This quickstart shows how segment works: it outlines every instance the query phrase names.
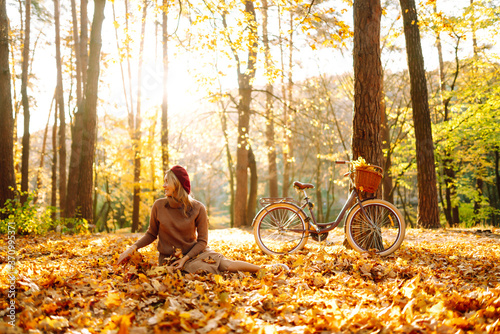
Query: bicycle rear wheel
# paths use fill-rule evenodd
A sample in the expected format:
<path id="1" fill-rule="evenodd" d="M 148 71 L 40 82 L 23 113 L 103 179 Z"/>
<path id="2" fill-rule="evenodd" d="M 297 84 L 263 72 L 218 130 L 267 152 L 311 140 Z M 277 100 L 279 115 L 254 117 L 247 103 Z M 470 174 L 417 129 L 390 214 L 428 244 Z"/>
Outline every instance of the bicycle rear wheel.
<path id="1" fill-rule="evenodd" d="M 397 208 L 387 201 L 376 199 L 373 199 L 362 202 L 363 211 L 358 203 L 350 212 L 346 220 L 346 236 L 348 241 L 352 248 L 360 252 L 369 251 L 374 251 L 381 256 L 385 256 L 391 254 L 399 248 L 405 236 L 405 223 L 403 217 Z"/>
<path id="2" fill-rule="evenodd" d="M 284 203 L 276 203 L 264 207 L 257 215 L 254 220 L 254 226 L 253 230 L 255 239 L 258 246 L 263 252 L 269 255 L 287 254 L 295 252 L 303 248 L 308 238 L 309 232 L 307 223 L 304 215 L 298 207 L 292 204 Z"/>

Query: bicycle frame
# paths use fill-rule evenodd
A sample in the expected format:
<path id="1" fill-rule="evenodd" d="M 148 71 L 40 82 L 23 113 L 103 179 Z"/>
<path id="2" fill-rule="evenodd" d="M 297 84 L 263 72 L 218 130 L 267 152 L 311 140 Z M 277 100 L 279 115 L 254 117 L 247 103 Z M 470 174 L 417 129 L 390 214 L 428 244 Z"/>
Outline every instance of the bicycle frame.
<path id="1" fill-rule="evenodd" d="M 351 207 L 353 203 L 357 201 L 361 206 L 361 200 L 359 199 L 359 195 L 356 189 L 353 188 L 346 202 L 334 221 L 324 223 L 320 223 L 316 222 L 316 219 L 313 210 L 313 203 L 310 202 L 305 189 L 303 190 L 304 194 L 305 203 L 301 206 L 302 212 L 307 205 L 311 218 L 312 216 L 312 225 L 314 228 L 316 233 L 323 233 L 328 232 L 332 230 L 338 226 L 345 216 Z"/>

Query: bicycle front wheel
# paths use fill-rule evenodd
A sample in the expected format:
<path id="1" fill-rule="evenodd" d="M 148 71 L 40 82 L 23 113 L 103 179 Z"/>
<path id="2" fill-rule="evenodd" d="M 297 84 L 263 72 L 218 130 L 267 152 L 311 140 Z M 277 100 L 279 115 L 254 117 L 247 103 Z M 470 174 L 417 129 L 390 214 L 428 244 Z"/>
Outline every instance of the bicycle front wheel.
<path id="1" fill-rule="evenodd" d="M 302 211 L 297 206 L 287 203 L 276 203 L 264 207 L 257 215 L 254 220 L 254 226 L 253 230 L 255 239 L 258 246 L 263 252 L 269 255 L 287 254 L 295 252 L 303 248 L 307 241 L 309 233 L 308 228 L 308 224 Z"/>
<path id="2" fill-rule="evenodd" d="M 382 256 L 389 255 L 398 249 L 403 241 L 405 234 L 405 223 L 403 217 L 397 208 L 387 201 L 376 199 L 373 199 L 362 202 L 363 210 L 358 203 L 351 211 L 346 220 L 346 236 L 348 241 L 352 248 L 360 252 L 369 251 L 373 251 Z"/>

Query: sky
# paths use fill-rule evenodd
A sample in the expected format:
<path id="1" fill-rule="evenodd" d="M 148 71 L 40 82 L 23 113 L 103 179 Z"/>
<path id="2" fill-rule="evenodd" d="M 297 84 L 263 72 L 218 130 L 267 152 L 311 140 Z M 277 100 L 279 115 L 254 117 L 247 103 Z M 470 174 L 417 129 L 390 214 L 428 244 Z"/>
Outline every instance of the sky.
<path id="1" fill-rule="evenodd" d="M 40 92 L 33 93 L 32 98 L 30 131 L 34 132 L 44 128 L 46 123 L 54 92 L 56 82 L 55 47 L 47 42 L 53 37 L 53 26 L 48 23 L 40 29 L 41 24 L 36 22 L 36 27 L 32 27 L 32 44 L 39 37 L 33 63 L 33 71 L 37 77 L 37 88 Z M 193 59 L 181 52 L 170 55 L 168 92 L 169 98 L 169 113 L 174 114 L 183 114 L 199 108 L 202 94 L 198 91 L 190 70 L 200 66 L 199 59 Z M 339 74 L 352 71 L 352 50 L 342 50 L 329 48 L 317 51 L 313 53 L 302 50 L 294 56 L 299 64 L 294 67 L 294 81 L 299 81 L 318 74 Z M 143 96 L 144 110 L 160 106 L 162 97 L 162 62 L 148 54 L 143 69 Z M 124 101 L 120 67 L 117 63 L 108 62 L 108 66 L 101 71 L 101 78 L 106 84 L 100 86 L 100 98 L 117 105 L 116 115 L 127 114 Z M 103 42 L 102 51 L 106 59 L 116 58 L 116 44 L 111 3 L 106 4 L 106 16 L 103 27 Z M 424 38 L 422 44 L 426 69 L 433 69 L 437 67 L 437 52 L 431 40 Z M 406 68 L 406 54 L 394 54 L 384 55 L 383 64 L 393 71 L 398 71 Z M 462 0 L 454 1 L 447 0 L 437 2 L 443 5 L 443 10 L 449 13 L 456 11 L 462 6 L 468 5 L 469 0 Z M 18 15 L 16 5 L 13 1 L 9 9 L 9 17 L 14 25 Z M 147 50 L 155 50 L 153 35 L 144 42 L 149 43 Z M 352 23 L 352 9 L 345 14 L 345 20 Z M 22 119 L 18 123 L 18 134 L 22 135 Z M 93 9 L 90 4 L 88 17 L 92 17 Z M 444 56 L 450 59 L 453 55 L 449 52 Z M 397 41 L 404 44 L 404 35 Z M 235 78 L 228 77 L 234 84 L 236 86 Z M 256 84 L 261 84 L 265 81 L 257 79 Z M 53 7 L 48 4 L 47 9 L 52 11 Z M 387 24 L 384 17 L 382 25 Z M 147 24 L 152 24 L 152 17 Z M 63 21 L 62 25 L 70 23 Z M 175 19 L 170 21 L 176 23 Z"/>

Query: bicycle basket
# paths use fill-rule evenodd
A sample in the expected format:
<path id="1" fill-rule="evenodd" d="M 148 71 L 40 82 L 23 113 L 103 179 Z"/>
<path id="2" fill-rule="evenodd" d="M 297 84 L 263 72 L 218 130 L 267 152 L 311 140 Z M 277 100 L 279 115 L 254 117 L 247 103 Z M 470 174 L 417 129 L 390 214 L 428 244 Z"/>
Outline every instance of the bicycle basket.
<path id="1" fill-rule="evenodd" d="M 356 167 L 353 172 L 353 180 L 356 188 L 362 191 L 370 193 L 375 193 L 377 190 L 380 183 L 382 179 L 383 174 L 383 170 L 380 166 L 370 165 L 368 166 Z"/>

